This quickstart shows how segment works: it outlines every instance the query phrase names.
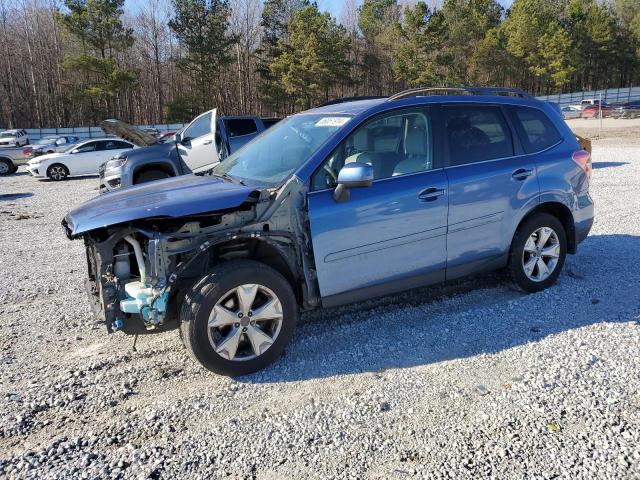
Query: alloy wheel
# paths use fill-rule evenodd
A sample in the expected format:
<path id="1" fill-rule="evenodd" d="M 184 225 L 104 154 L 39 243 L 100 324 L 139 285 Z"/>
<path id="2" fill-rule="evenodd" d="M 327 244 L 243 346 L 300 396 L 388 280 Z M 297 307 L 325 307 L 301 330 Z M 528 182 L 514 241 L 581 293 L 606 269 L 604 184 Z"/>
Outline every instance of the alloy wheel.
<path id="1" fill-rule="evenodd" d="M 283 318 L 282 304 L 273 291 L 262 285 L 254 284 L 243 284 L 229 291 L 218 300 L 210 314 L 208 321 L 208 334 L 211 345 L 216 353 L 227 360 L 238 361 L 245 361 L 253 359 L 262 354 L 276 341 L 281 329 Z"/>
<path id="2" fill-rule="evenodd" d="M 557 233 L 551 227 L 542 227 L 537 229 L 530 235 L 525 244 L 522 256 L 522 263 L 525 275 L 531 280 L 535 282 L 541 282 L 547 279 L 555 270 L 558 264 L 560 253 L 560 244 Z"/>
<path id="3" fill-rule="evenodd" d="M 9 173 L 10 169 L 9 165 L 5 162 L 4 161 L 0 161 L 0 175 L 4 175 L 8 173 Z"/>
<path id="4" fill-rule="evenodd" d="M 49 176 L 54 180 L 63 180 L 66 176 L 66 172 L 63 166 L 54 166 L 50 168 Z"/>

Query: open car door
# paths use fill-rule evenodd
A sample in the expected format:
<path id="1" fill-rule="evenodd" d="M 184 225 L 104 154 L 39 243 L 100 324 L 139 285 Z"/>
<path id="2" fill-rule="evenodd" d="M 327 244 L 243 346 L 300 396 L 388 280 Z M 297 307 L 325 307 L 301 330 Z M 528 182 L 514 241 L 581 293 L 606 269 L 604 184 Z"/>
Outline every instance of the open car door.
<path id="1" fill-rule="evenodd" d="M 217 121 L 216 108 L 202 114 L 196 118 L 180 133 L 176 135 L 176 142 L 179 154 L 184 164 L 193 172 L 197 172 L 206 170 L 219 163 L 219 155 L 217 147 L 216 136 Z"/>

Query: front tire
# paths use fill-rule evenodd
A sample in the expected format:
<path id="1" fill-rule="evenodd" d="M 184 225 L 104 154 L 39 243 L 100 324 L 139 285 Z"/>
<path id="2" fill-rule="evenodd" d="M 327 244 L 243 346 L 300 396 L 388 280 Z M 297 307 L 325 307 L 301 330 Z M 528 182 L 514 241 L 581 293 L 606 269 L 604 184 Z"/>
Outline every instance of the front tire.
<path id="1" fill-rule="evenodd" d="M 522 291 L 532 293 L 546 289 L 556 281 L 562 269 L 565 260 L 567 248 L 566 233 L 562 224 L 556 217 L 545 213 L 537 213 L 523 223 L 518 229 L 513 240 L 509 257 L 508 270 L 515 286 Z"/>
<path id="2" fill-rule="evenodd" d="M 251 260 L 236 260 L 218 265 L 207 275 L 190 288 L 183 300 L 180 315 L 180 330 L 183 341 L 190 356 L 215 373 L 230 376 L 244 375 L 263 369 L 279 357 L 292 337 L 297 323 L 298 309 L 296 298 L 289 282 L 278 272 L 262 263 Z"/>
<path id="3" fill-rule="evenodd" d="M 47 172 L 47 177 L 55 181 L 62 181 L 67 180 L 69 175 L 69 171 L 66 166 L 57 163 L 48 167 Z"/>

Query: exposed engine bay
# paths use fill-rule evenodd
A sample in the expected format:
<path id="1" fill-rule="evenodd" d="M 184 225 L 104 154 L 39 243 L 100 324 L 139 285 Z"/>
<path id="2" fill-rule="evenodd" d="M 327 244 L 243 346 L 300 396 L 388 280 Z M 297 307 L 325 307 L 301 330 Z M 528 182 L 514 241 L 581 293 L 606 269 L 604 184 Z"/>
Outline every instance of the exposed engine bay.
<path id="1" fill-rule="evenodd" d="M 105 322 L 109 332 L 120 331 L 135 334 L 157 331 L 175 327 L 175 322 L 184 292 L 216 264 L 234 259 L 245 258 L 257 259 L 276 269 L 297 287 L 296 295 L 302 308 L 313 308 L 320 303 L 310 240 L 306 235 L 305 186 L 297 177 L 292 177 L 289 182 L 276 191 L 268 189 L 253 191 L 240 206 L 229 209 L 171 217 L 166 216 L 142 218 L 122 224 L 100 228 L 74 235 L 69 223 L 74 219 L 65 219 L 64 223 L 69 238 L 84 238 L 88 262 L 89 278 L 86 285 L 95 315 Z"/>

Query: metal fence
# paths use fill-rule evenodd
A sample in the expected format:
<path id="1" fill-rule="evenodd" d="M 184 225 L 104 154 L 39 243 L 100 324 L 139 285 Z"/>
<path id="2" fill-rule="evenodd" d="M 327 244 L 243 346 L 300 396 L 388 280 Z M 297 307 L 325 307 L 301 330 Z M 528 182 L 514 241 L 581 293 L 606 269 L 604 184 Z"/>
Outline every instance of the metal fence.
<path id="1" fill-rule="evenodd" d="M 580 105 L 583 100 L 599 99 L 602 94 L 602 101 L 610 104 L 627 102 L 631 101 L 640 100 L 640 87 L 631 87 L 627 88 L 618 88 L 601 90 L 577 92 L 536 97 L 536 99 L 557 103 L 562 107 L 570 105 Z"/>
<path id="2" fill-rule="evenodd" d="M 71 127 L 69 128 L 53 128 L 31 129 L 24 129 L 27 131 L 29 138 L 32 142 L 39 139 L 47 136 L 66 135 L 75 136 L 83 139 L 94 138 L 98 138 L 107 136 L 103 130 L 99 127 Z M 172 131 L 177 131 L 183 128 L 186 124 L 160 124 L 156 125 L 148 125 L 140 126 L 140 128 L 155 128 L 161 133 Z"/>
<path id="3" fill-rule="evenodd" d="M 619 88 L 589 91 L 577 92 L 536 97 L 537 99 L 557 103 L 562 107 L 570 105 L 579 105 L 583 100 L 594 99 L 599 99 L 602 93 L 602 101 L 612 104 L 640 100 L 640 87 L 631 87 L 627 88 Z M 31 142 L 37 140 L 45 136 L 62 135 L 71 135 L 83 138 L 97 138 L 107 136 L 100 127 L 73 127 L 69 128 L 58 128 L 26 129 Z M 145 125 L 140 127 L 148 127 L 155 128 L 161 133 L 169 131 L 176 131 L 181 129 L 187 124 L 159 124 L 155 125 Z"/>

